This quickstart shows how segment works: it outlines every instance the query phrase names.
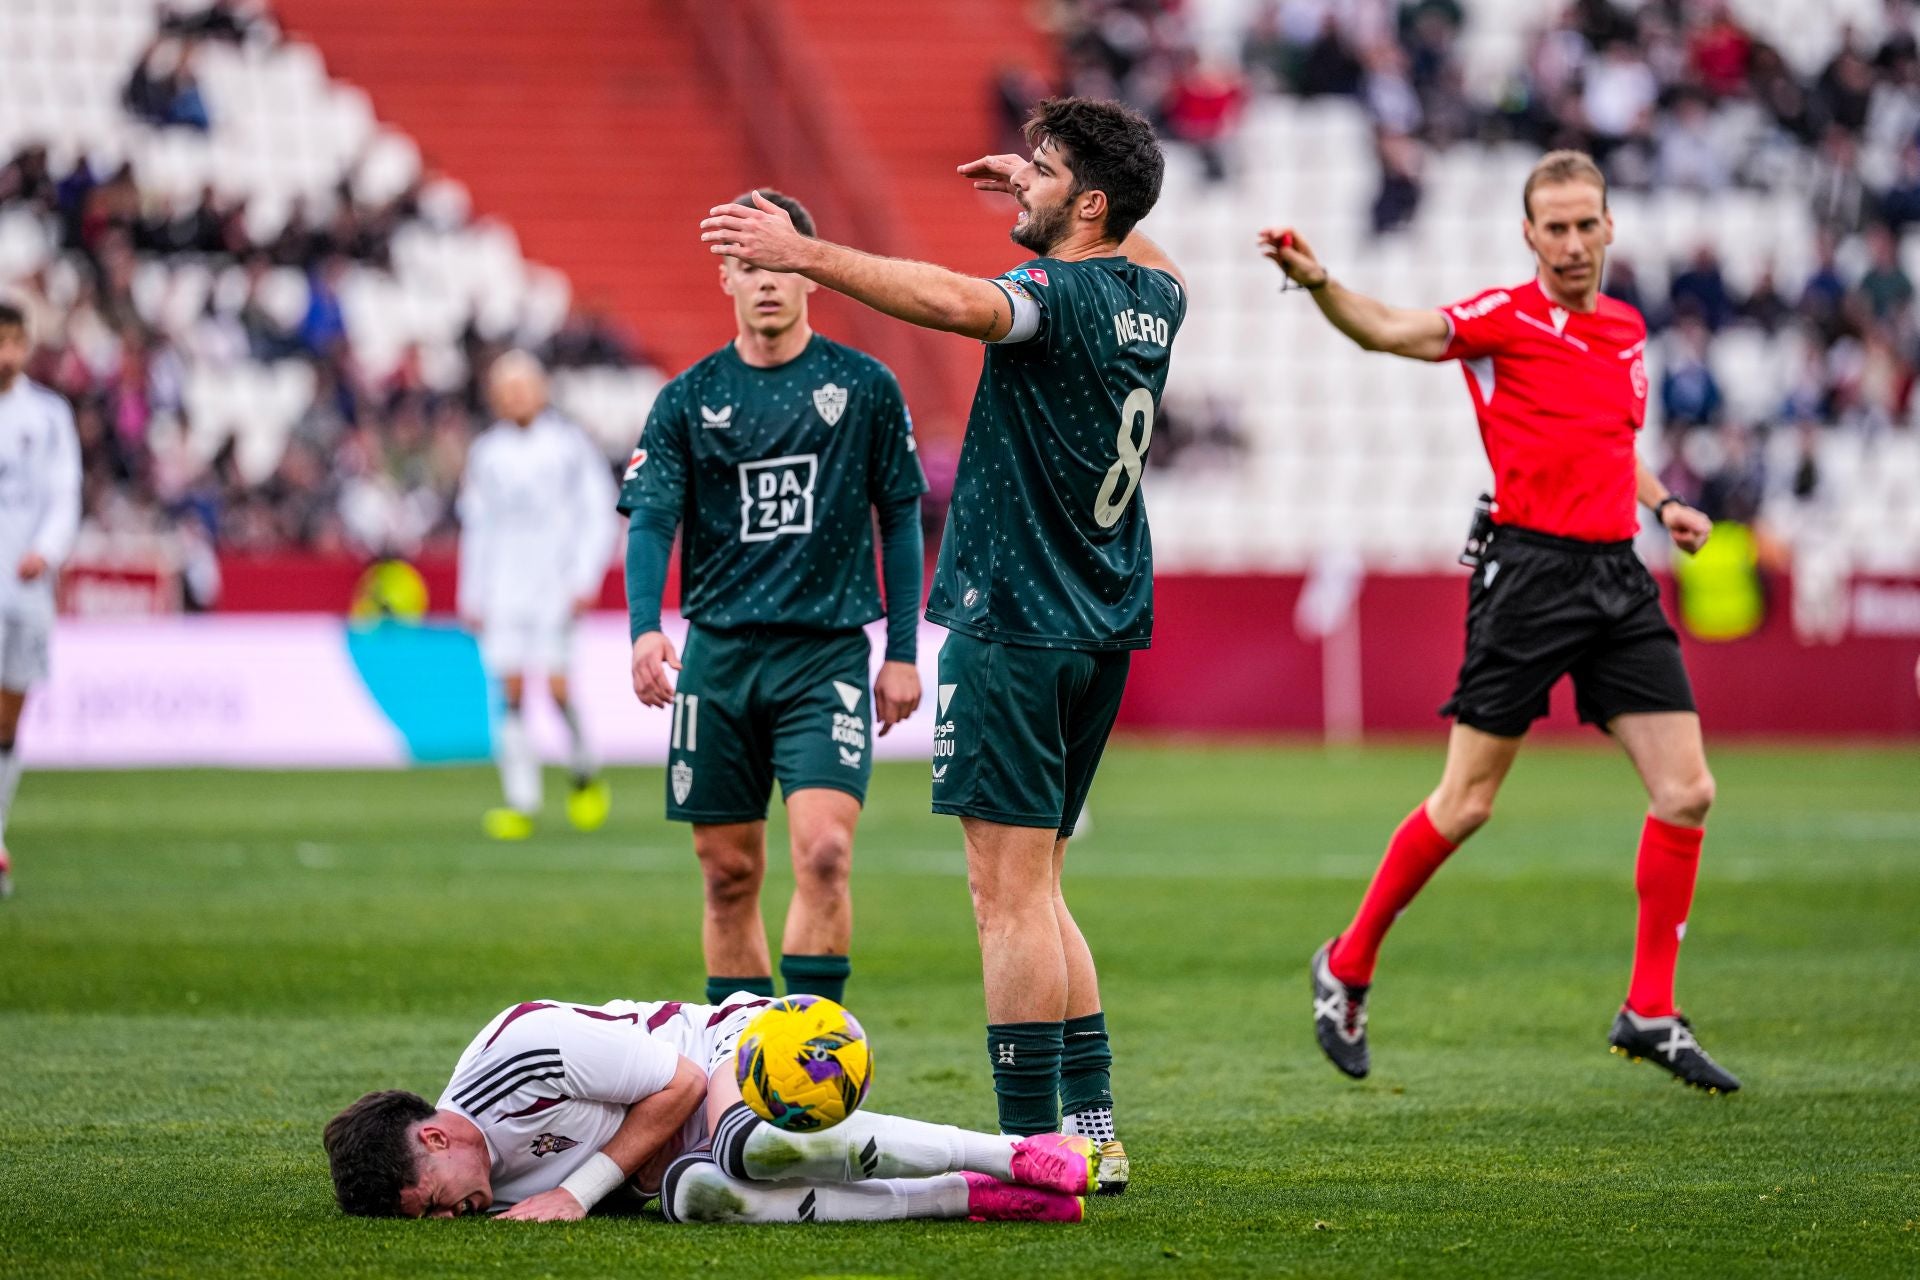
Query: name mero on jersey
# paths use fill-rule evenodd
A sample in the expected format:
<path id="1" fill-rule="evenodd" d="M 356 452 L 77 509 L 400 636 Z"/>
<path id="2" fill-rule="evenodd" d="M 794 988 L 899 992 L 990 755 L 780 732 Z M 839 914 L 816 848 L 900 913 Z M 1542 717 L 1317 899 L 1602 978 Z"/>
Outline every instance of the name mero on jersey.
<path id="1" fill-rule="evenodd" d="M 770 541 L 784 535 L 803 535 L 812 532 L 815 481 L 818 467 L 816 455 L 807 453 L 738 464 L 742 507 L 740 539 L 744 542 Z"/>

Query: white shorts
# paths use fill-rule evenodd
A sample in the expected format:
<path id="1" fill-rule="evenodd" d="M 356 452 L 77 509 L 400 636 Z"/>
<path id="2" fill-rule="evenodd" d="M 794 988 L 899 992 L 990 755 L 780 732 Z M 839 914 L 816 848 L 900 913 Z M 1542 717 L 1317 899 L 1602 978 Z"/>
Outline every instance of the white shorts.
<path id="1" fill-rule="evenodd" d="M 50 620 L 34 616 L 10 614 L 0 616 L 0 687 L 11 692 L 24 692 L 45 679 L 49 668 L 48 655 L 52 625 Z"/>
<path id="2" fill-rule="evenodd" d="M 494 675 L 515 675 L 531 670 L 541 670 L 550 675 L 566 675 L 570 667 L 574 626 L 571 616 L 555 620 L 516 617 L 483 620 L 480 644 L 484 664 Z"/>

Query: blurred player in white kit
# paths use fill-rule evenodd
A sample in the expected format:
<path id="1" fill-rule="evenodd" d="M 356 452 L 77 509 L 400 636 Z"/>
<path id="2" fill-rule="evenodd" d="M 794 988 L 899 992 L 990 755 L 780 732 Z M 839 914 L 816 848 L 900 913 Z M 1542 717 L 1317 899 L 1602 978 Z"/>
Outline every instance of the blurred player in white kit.
<path id="1" fill-rule="evenodd" d="M 11 862 L 5 846 L 5 826 L 21 773 L 15 738 L 28 691 L 47 675 L 49 641 L 54 617 L 54 583 L 76 537 L 81 505 L 81 471 L 78 442 L 70 407 L 62 397 L 24 375 L 31 347 L 24 308 L 0 299 L 0 899 L 12 893 Z"/>
<path id="2" fill-rule="evenodd" d="M 595 830 L 606 820 L 610 802 L 568 688 L 574 620 L 593 606 L 612 553 L 616 492 L 609 465 L 583 431 L 548 408 L 546 374 L 537 360 L 521 350 L 497 358 L 488 373 L 488 393 L 497 421 L 477 438 L 469 452 L 458 508 L 462 528 L 459 551 L 458 610 L 465 624 L 477 633 L 487 671 L 500 683 L 503 707 L 494 745 L 506 804 L 485 814 L 485 830 L 496 839 L 521 839 L 531 834 L 542 803 L 540 761 L 525 729 L 522 706 L 527 673 L 541 669 L 570 736 L 568 818 L 579 830 Z"/>

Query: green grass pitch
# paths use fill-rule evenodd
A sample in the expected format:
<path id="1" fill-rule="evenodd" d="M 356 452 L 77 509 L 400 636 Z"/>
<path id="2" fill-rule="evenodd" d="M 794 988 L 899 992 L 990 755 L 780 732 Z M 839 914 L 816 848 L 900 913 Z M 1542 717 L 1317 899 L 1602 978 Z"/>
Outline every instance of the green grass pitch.
<path id="1" fill-rule="evenodd" d="M 0 908 L 0 1275 L 649 1276 L 1187 1276 L 1191 1275 L 1920 1275 L 1920 751 L 1719 748 L 1720 789 L 1680 981 L 1705 1043 L 1748 1084 L 1738 1097 L 1709 1099 L 1605 1053 L 1604 1035 L 1628 976 L 1640 793 L 1624 762 L 1601 746 L 1537 747 L 1522 757 L 1494 823 L 1445 869 L 1388 943 L 1377 980 L 1374 1078 L 1350 1084 L 1320 1059 L 1310 1036 L 1306 957 L 1349 914 L 1389 830 L 1438 774 L 1433 744 L 1361 751 L 1131 745 L 1111 752 L 1094 797 L 1094 831 L 1071 855 L 1070 896 L 1100 958 L 1117 1055 L 1118 1115 L 1138 1172 L 1130 1195 L 1093 1202 L 1081 1228 L 922 1223 L 846 1227 L 678 1228 L 646 1216 L 559 1226 L 345 1221 L 333 1208 L 318 1139 L 323 1120 L 366 1088 L 408 1086 L 433 1097 L 472 1031 L 512 1000 L 699 997 L 698 890 L 685 831 L 662 822 L 659 772 L 617 772 L 613 823 L 592 837 L 553 824 L 525 846 L 488 845 L 477 828 L 494 783 L 481 769 L 391 774 L 30 774 L 10 831 L 20 891 Z M 975 947 L 955 823 L 925 814 L 925 766 L 882 767 L 856 856 L 856 971 L 849 998 L 876 1043 L 875 1108 L 984 1128 L 992 1123 Z"/>

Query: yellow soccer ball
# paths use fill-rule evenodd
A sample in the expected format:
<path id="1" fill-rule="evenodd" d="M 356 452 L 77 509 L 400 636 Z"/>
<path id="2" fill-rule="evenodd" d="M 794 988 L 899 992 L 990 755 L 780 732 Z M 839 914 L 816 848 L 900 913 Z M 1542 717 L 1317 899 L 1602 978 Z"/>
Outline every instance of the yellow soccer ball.
<path id="1" fill-rule="evenodd" d="M 869 1087 L 872 1069 L 872 1051 L 860 1025 L 846 1009 L 831 1000 L 813 995 L 797 995 L 779 1000 L 758 1014 L 743 1032 L 736 1046 L 736 1074 L 743 1099 L 758 1116 L 779 1128 L 799 1132 L 821 1131 L 843 1121 L 859 1107 Z"/>

